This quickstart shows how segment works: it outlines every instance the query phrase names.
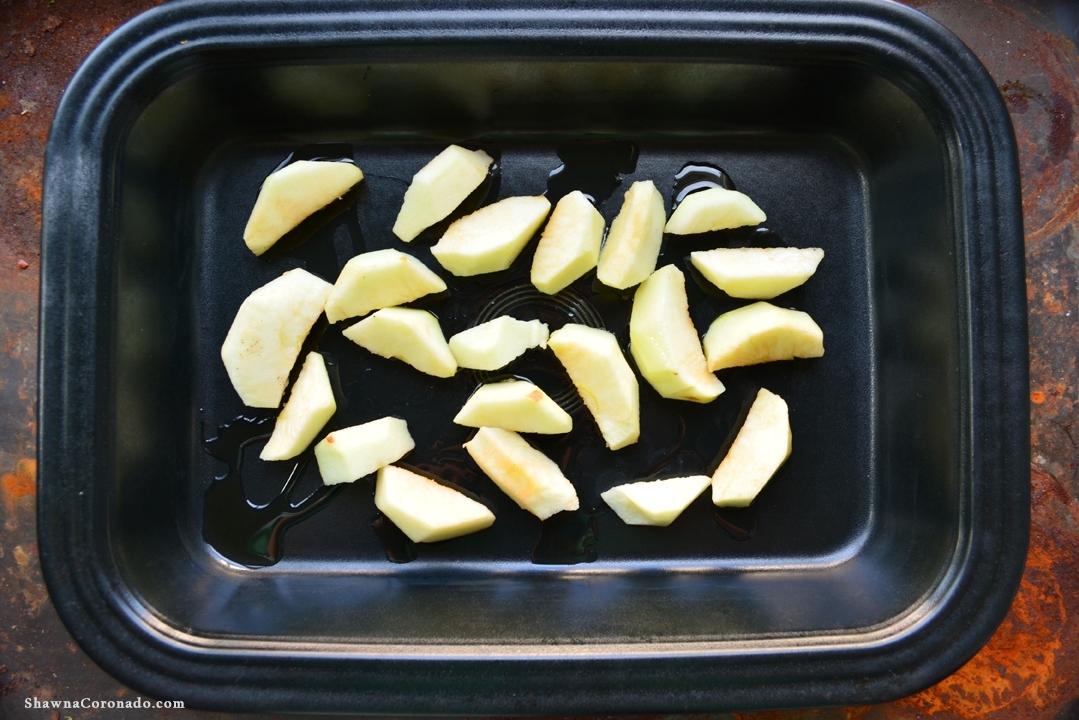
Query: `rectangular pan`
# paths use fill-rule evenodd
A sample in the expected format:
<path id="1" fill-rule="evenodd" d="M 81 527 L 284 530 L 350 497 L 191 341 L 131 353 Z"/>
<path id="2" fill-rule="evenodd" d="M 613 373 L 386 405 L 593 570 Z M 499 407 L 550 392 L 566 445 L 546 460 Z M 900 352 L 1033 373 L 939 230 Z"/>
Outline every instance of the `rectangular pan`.
<path id="1" fill-rule="evenodd" d="M 747 3 L 561 5 L 334 3 L 181 2 L 154 10 L 121 29 L 89 58 L 68 89 L 54 122 L 46 166 L 42 281 L 39 529 L 44 575 L 62 618 L 88 653 L 122 681 L 153 695 L 218 709 L 433 713 L 608 714 L 880 702 L 919 690 L 958 668 L 986 641 L 1006 611 L 1022 573 L 1028 533 L 1027 344 L 1018 166 L 1010 122 L 988 73 L 956 38 L 918 13 L 890 3 L 771 1 Z M 346 404 L 334 421 L 346 426 L 391 413 L 407 418 L 418 445 L 408 462 L 448 475 L 492 504 L 501 521 L 484 533 L 417 549 L 418 560 L 401 564 L 373 526 L 372 483 L 362 479 L 263 547 L 265 558 L 214 550 L 204 539 L 253 528 L 243 504 L 206 510 L 207 491 L 224 471 L 220 426 L 245 413 L 220 364 L 220 344 L 243 297 L 289 267 L 303 266 L 331 280 L 352 253 L 402 245 L 388 233 L 409 177 L 448 143 L 475 142 L 499 154 L 501 178 L 487 199 L 548 191 L 551 171 L 570 173 L 581 140 L 635 150 L 636 161 L 606 173 L 609 196 L 599 207 L 609 224 L 631 181 L 653 179 L 670 209 L 673 175 L 689 160 L 716 163 L 767 211 L 771 241 L 826 249 L 817 277 L 776 302 L 810 312 L 825 332 L 825 358 L 724 372 L 728 392 L 711 405 L 683 407 L 643 391 L 644 440 L 619 456 L 589 445 L 584 431 L 540 447 L 566 456 L 585 511 L 544 526 L 500 495 L 459 450 L 469 433 L 448 423 L 476 378 L 435 383 L 348 346 L 331 327 L 319 345 L 336 361 Z M 598 492 L 649 473 L 705 471 L 748 397 L 763 385 L 789 400 L 795 450 L 789 462 L 748 512 L 717 514 L 705 495 L 666 530 L 627 527 L 603 509 Z M 343 143 L 367 175 L 356 203 L 297 250 L 255 260 L 239 239 L 260 181 L 289 153 L 310 143 Z M 512 270 L 493 279 L 457 280 L 435 308 L 449 337 L 485 308 L 507 302 L 560 322 L 593 311 L 618 334 L 630 303 L 594 292 L 590 278 L 575 285 L 570 305 L 538 308 L 519 297 L 532 249 Z M 695 282 L 684 259 L 697 241 L 667 238 L 660 262 L 684 269 L 697 329 L 736 304 Z M 256 503 L 272 501 L 284 477 L 248 461 L 243 487 Z M 426 242 L 406 248 L 437 270 Z M 532 359 L 526 371 L 543 377 L 545 360 Z M 737 232 L 719 240 L 753 245 Z"/>

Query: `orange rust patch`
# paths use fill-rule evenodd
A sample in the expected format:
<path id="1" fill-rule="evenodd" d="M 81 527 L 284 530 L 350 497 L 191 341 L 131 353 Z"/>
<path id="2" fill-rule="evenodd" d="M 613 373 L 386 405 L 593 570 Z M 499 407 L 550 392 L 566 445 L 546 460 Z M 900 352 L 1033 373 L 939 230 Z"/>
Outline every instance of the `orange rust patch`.
<path id="1" fill-rule="evenodd" d="M 1047 311 L 1056 314 L 1062 313 L 1065 309 L 1062 303 L 1056 300 L 1050 292 L 1046 292 L 1043 297 L 1043 304 Z"/>
<path id="2" fill-rule="evenodd" d="M 17 498 L 36 493 L 36 460 L 28 458 L 21 458 L 17 463 L 15 472 L 5 474 L 2 479 L 2 484 L 5 492 L 12 498 Z"/>
<path id="3" fill-rule="evenodd" d="M 959 671 L 932 688 L 888 706 L 888 717 L 909 718 L 912 710 L 920 717 L 961 718 L 1055 718 L 1062 707 L 1079 693 L 1079 667 L 1072 640 L 1079 631 L 1079 578 L 1072 567 L 1079 550 L 1079 536 L 1063 527 L 1060 514 L 1079 520 L 1079 504 L 1055 478 L 1034 466 L 1031 470 L 1032 509 L 1031 540 L 1021 586 L 1004 622 L 983 649 Z"/>
<path id="4" fill-rule="evenodd" d="M 954 31 L 978 56 L 999 84 L 1013 122 L 1021 163 L 1023 215 L 1028 247 L 1049 239 L 1073 221 L 1079 208 L 1079 190 L 1074 159 L 1077 111 L 1079 107 L 1079 67 L 1074 46 L 1064 34 L 1044 29 L 1043 13 L 1016 7 L 1035 3 L 1008 3 L 992 0 L 958 2 L 954 0 L 907 0 L 907 4 L 919 7 Z"/>
<path id="5" fill-rule="evenodd" d="M 42 199 L 42 184 L 40 178 L 29 176 L 24 176 L 15 181 L 15 186 L 19 188 L 25 193 L 27 200 L 35 204 L 40 204 Z"/>
<path id="6" fill-rule="evenodd" d="M 329 445 L 335 442 L 333 437 L 334 436 L 330 435 L 326 437 L 326 441 Z"/>
<path id="7" fill-rule="evenodd" d="M 539 402 L 542 400 L 543 396 L 542 392 L 538 388 L 527 395 L 528 398 L 535 402 Z"/>
<path id="8" fill-rule="evenodd" d="M 981 652 L 953 675 L 924 692 L 897 702 L 895 707 L 908 709 L 930 717 L 941 715 L 965 718 L 983 717 L 1004 708 L 1021 699 L 1025 699 L 1040 707 L 1053 695 L 1056 660 L 1062 642 L 1057 632 L 1066 622 L 1066 613 L 1060 587 L 1053 571 L 1054 549 L 1033 541 L 1028 554 L 1024 581 L 1008 616 Z"/>
<path id="9" fill-rule="evenodd" d="M 1039 405 L 1045 402 L 1046 398 L 1046 394 L 1040 391 L 1036 391 L 1031 393 L 1030 398 L 1032 402 Z"/>
<path id="10" fill-rule="evenodd" d="M 13 549 L 13 557 L 20 566 L 24 567 L 28 565 L 30 561 L 30 557 L 20 545 L 16 545 Z"/>

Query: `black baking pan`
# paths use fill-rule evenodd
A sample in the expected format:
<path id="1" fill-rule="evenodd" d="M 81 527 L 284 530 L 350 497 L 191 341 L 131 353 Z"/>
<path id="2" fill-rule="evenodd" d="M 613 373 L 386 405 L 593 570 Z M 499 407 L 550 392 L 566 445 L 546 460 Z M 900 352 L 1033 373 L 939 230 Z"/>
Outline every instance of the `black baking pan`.
<path id="1" fill-rule="evenodd" d="M 180 2 L 158 8 L 118 30 L 82 65 L 57 111 L 48 147 L 44 195 L 40 362 L 39 533 L 44 575 L 61 617 L 87 652 L 118 679 L 150 695 L 219 709 L 434 714 L 611 714 L 881 702 L 917 691 L 952 673 L 986 641 L 1007 610 L 1023 569 L 1028 534 L 1027 341 L 1018 164 L 1012 127 L 991 77 L 959 41 L 928 18 L 892 2 L 762 0 L 697 3 L 608 3 Z M 292 508 L 279 492 L 296 464 L 262 465 L 254 457 L 273 415 L 244 408 L 228 383 L 218 350 L 242 298 L 286 269 L 303 266 L 330 281 L 353 253 L 387 247 L 407 249 L 435 269 L 427 236 L 406 247 L 389 233 L 408 180 L 451 141 L 489 150 L 499 167 L 469 202 L 475 207 L 506 196 L 586 189 L 609 223 L 631 181 L 653 179 L 671 209 L 679 171 L 689 162 L 718 167 L 769 214 L 762 229 L 665 240 L 660 262 L 683 269 L 698 330 L 738 302 L 706 287 L 685 262 L 689 251 L 720 244 L 818 246 L 827 252 L 815 278 L 775 302 L 811 313 L 825 331 L 826 356 L 720 373 L 728 391 L 709 406 L 662 400 L 642 382 L 642 441 L 622 452 L 606 451 L 549 354 L 531 352 L 508 372 L 532 378 L 572 409 L 577 427 L 569 437 L 534 441 L 562 464 L 578 489 L 583 510 L 541 523 L 500 494 L 460 450 L 470 431 L 448 422 L 480 377 L 432 380 L 343 342 L 339 328 L 317 326 L 312 342 L 331 360 L 340 400 L 337 427 L 392 414 L 407 418 L 418 446 L 405 461 L 457 484 L 489 504 L 500 519 L 485 532 L 433 545 L 410 546 L 374 509 L 370 479 L 326 493 L 311 463 L 297 467 Z M 605 509 L 598 493 L 629 479 L 708 470 L 752 393 L 763 385 L 787 398 L 795 440 L 790 461 L 748 510 L 716 512 L 706 494 L 666 529 L 628 527 Z M 242 229 L 263 177 L 291 155 L 354 159 L 367 175 L 356 193 L 301 229 L 306 241 L 256 259 L 242 244 Z M 486 278 L 447 278 L 451 292 L 426 301 L 450 336 L 496 308 L 559 325 L 571 319 L 606 325 L 624 341 L 629 301 L 584 278 L 553 300 L 538 299 L 526 282 L 531 246 L 512 269 Z"/>

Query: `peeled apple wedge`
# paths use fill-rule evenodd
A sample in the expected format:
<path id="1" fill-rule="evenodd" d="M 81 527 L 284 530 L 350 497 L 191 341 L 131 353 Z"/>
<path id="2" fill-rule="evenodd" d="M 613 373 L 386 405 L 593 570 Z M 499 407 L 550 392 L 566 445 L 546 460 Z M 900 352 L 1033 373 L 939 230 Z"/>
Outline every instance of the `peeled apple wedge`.
<path id="1" fill-rule="evenodd" d="M 643 377 L 664 397 L 703 403 L 711 402 L 726 388 L 708 369 L 698 336 L 690 317 L 683 273 L 673 265 L 667 265 L 653 273 L 635 292 L 630 322 L 631 352 Z"/>
<path id="2" fill-rule="evenodd" d="M 639 387 L 636 377 L 622 353 L 615 336 L 608 331 L 575 324 L 567 324 L 551 335 L 548 344 L 566 370 L 579 393 L 585 405 L 592 414 L 609 449 L 617 450 L 637 442 L 640 434 Z"/>
<path id="3" fill-rule="evenodd" d="M 354 481 L 398 460 L 414 448 L 414 442 L 408 430 L 406 421 L 398 418 L 386 417 L 373 421 L 332 432 L 316 445 L 314 453 L 324 484 L 328 485 Z"/>
<path id="4" fill-rule="evenodd" d="M 506 198 L 455 221 L 431 250 L 432 254 L 445 269 L 457 276 L 470 276 L 504 270 L 510 266 L 535 234 L 550 210 L 550 202 L 543 196 Z"/>
<path id="5" fill-rule="evenodd" d="M 723 188 L 713 188 L 690 194 L 685 197 L 672 214 L 666 225 L 665 232 L 678 235 L 693 234 L 760 224 L 767 219 L 765 213 L 745 194 Z"/>
<path id="6" fill-rule="evenodd" d="M 280 405 L 287 382 L 307 334 L 322 312 L 332 285 L 302 269 L 293 269 L 251 293 L 240 306 L 221 349 L 221 356 L 231 381 L 244 404 L 255 408 L 276 408 Z"/>
<path id="7" fill-rule="evenodd" d="M 581 191 L 574 191 L 562 197 L 556 205 L 538 243 L 531 268 L 531 283 L 544 294 L 554 295 L 582 276 L 597 265 L 605 226 L 604 218 Z"/>
<path id="8" fill-rule="evenodd" d="M 661 246 L 664 225 L 666 218 L 662 197 L 651 181 L 634 182 L 626 194 L 620 212 L 613 222 L 602 250 L 598 264 L 597 277 L 603 284 L 616 289 L 625 289 L 642 282 L 654 271 Z"/>
<path id="9" fill-rule="evenodd" d="M 823 332 L 807 313 L 777 307 L 765 302 L 758 302 L 721 315 L 711 324 L 702 342 L 710 371 L 780 360 L 820 357 L 824 355 Z"/>
<path id="10" fill-rule="evenodd" d="M 617 486 L 601 494 L 602 498 L 626 524 L 635 525 L 669 526 L 709 485 L 712 479 L 707 476 L 684 477 L 631 483 Z"/>
<path id="11" fill-rule="evenodd" d="M 502 316 L 454 335 L 449 341 L 449 347 L 459 367 L 490 371 L 502 368 L 531 348 L 546 347 L 549 334 L 547 325 L 538 320 L 523 321 L 507 316 Z"/>
<path id="12" fill-rule="evenodd" d="M 296 161 L 269 175 L 264 182 L 247 223 L 243 236 L 245 243 L 256 256 L 261 255 L 287 233 L 309 216 L 339 198 L 363 179 L 363 172 L 350 162 Z"/>
<path id="13" fill-rule="evenodd" d="M 410 242 L 425 229 L 447 217 L 477 188 L 482 184 L 493 161 L 491 157 L 481 150 L 471 151 L 452 144 L 415 174 L 404 196 L 403 203 L 392 231 L 401 241 Z"/>
<path id="14" fill-rule="evenodd" d="M 484 427 L 464 446 L 470 455 L 484 472 L 511 498 L 521 507 L 543 520 L 561 511 L 579 509 L 579 502 L 575 489 L 556 464 L 514 432 L 496 428 Z"/>
<path id="15" fill-rule="evenodd" d="M 455 423 L 470 427 L 491 427 L 520 432 L 528 432 L 544 434 L 557 434 L 569 432 L 572 428 L 572 418 L 540 388 L 527 381 L 508 381 L 483 385 L 472 395 L 454 419 Z"/>
<path id="16" fill-rule="evenodd" d="M 782 398 L 763 388 L 759 392 L 742 427 L 727 454 L 712 477 L 713 501 L 716 506 L 744 507 L 749 505 L 790 455 L 792 448 L 792 441 L 787 404 Z"/>
<path id="17" fill-rule="evenodd" d="M 459 492 L 422 475 L 388 464 L 378 471 L 374 501 L 377 508 L 414 542 L 435 542 L 473 533 L 488 527 L 495 521 L 495 516 L 487 507 Z"/>
<path id="18" fill-rule="evenodd" d="M 270 461 L 290 459 L 302 453 L 314 439 L 336 411 L 336 404 L 323 357 L 319 353 L 310 352 L 293 386 L 289 397 L 277 419 L 271 436 L 260 454 L 260 459 Z"/>
<path id="19" fill-rule="evenodd" d="M 373 310 L 391 307 L 407 303 L 429 294 L 445 291 L 447 287 L 443 280 L 415 257 L 393 249 L 385 249 L 358 255 L 349 260 L 342 270 L 327 301 L 326 310 L 327 319 L 332 323 L 351 317 L 366 315 Z"/>
<path id="20" fill-rule="evenodd" d="M 694 252 L 690 255 L 693 265 L 708 280 L 732 297 L 751 299 L 771 299 L 802 284 L 812 276 L 824 255 L 824 251 L 819 248 L 718 248 L 708 251 Z"/>
<path id="21" fill-rule="evenodd" d="M 425 310 L 405 308 L 386 308 L 377 311 L 370 316 L 343 331 L 343 336 L 379 356 L 402 360 L 422 372 L 436 377 L 449 378 L 457 372 L 457 365 L 449 349 L 436 317 Z"/>

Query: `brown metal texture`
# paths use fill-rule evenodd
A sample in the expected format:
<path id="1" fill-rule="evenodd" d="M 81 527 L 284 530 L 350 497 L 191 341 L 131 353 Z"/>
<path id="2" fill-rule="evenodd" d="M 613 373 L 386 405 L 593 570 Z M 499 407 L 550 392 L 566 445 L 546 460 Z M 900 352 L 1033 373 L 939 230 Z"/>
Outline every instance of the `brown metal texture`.
<path id="1" fill-rule="evenodd" d="M 998 83 L 1015 124 L 1022 168 L 1030 331 L 1032 482 L 1031 541 L 1022 585 L 1006 619 L 985 648 L 955 674 L 920 694 L 879 706 L 728 714 L 717 717 L 745 720 L 1017 719 L 1079 719 L 1079 387 L 1075 349 L 1079 347 L 1079 170 L 1076 141 L 1079 130 L 1079 4 L 1068 0 L 907 0 L 909 4 L 947 26 L 977 54 Z M 119 24 L 157 3 L 152 0 L 0 0 L 0 486 L 3 520 L 0 530 L 0 717 L 63 720 L 122 718 L 199 719 L 240 717 L 185 709 L 34 709 L 33 700 L 132 700 L 139 695 L 112 679 L 82 653 L 61 624 L 49 600 L 38 565 L 35 528 L 36 468 L 36 360 L 42 165 L 49 125 L 62 91 L 83 58 Z"/>

